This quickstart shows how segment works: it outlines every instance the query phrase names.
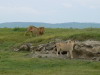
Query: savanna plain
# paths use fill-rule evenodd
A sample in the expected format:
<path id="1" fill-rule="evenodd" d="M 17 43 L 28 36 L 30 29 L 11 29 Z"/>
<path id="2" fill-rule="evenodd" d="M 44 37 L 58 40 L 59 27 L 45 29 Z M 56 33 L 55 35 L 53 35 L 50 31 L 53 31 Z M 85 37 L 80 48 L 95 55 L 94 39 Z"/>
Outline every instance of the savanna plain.
<path id="1" fill-rule="evenodd" d="M 26 28 L 0 28 L 0 75 L 100 75 L 100 62 L 93 61 L 89 61 L 72 59 L 53 59 L 35 58 L 27 57 L 28 53 L 29 54 L 31 53 L 26 51 L 14 52 L 13 49 L 18 46 L 19 46 L 24 43 L 30 42 L 34 45 L 37 45 L 46 43 L 52 41 L 57 38 L 58 39 L 64 39 L 62 40 L 72 39 L 81 41 L 88 40 L 96 40 L 100 41 L 100 28 L 94 28 L 78 29 L 68 28 L 70 29 L 54 28 L 47 28 L 45 29 L 45 33 L 44 35 L 35 37 L 35 36 L 32 37 L 28 36 L 24 36 L 24 34 L 26 30 Z"/>

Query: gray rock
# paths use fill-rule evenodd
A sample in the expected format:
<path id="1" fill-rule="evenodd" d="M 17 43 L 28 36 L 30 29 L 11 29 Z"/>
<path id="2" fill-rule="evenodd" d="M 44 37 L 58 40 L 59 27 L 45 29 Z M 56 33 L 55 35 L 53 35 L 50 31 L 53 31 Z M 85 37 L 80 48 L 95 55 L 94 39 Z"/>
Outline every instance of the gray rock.
<path id="1" fill-rule="evenodd" d="M 76 52 L 77 52 L 82 56 L 86 57 L 86 58 L 90 57 L 88 58 L 97 56 L 98 53 L 100 53 L 100 42 L 98 41 L 92 41 L 86 40 L 88 41 L 85 41 L 77 43 L 78 44 L 74 47 Z"/>
<path id="2" fill-rule="evenodd" d="M 19 47 L 20 48 L 15 48 L 14 51 L 31 51 L 33 47 L 31 43 L 26 43 L 28 44 L 24 44 Z"/>
<path id="3" fill-rule="evenodd" d="M 100 41 L 86 40 L 88 41 L 82 41 L 84 42 L 80 41 L 76 41 L 76 44 L 74 48 L 73 54 L 75 58 L 89 59 L 97 61 L 100 61 Z M 24 44 L 19 47 L 14 49 L 14 51 L 31 51 L 31 54 L 35 55 L 33 56 L 36 57 L 53 57 L 48 55 L 51 55 L 56 56 L 56 48 L 55 43 L 60 42 L 66 42 L 69 40 L 63 41 L 59 39 L 55 39 L 54 41 L 44 44 L 41 44 L 37 46 L 33 46 L 32 43 L 28 43 Z M 36 53 L 37 51 L 38 53 L 39 54 Z M 41 55 L 44 54 L 43 56 Z"/>

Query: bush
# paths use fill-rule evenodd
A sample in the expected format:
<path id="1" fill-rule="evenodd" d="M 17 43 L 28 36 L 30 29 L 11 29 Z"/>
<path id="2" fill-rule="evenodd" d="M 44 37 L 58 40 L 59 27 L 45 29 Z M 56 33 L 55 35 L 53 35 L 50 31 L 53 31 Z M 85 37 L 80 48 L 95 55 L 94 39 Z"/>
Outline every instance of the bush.
<path id="1" fill-rule="evenodd" d="M 17 27 L 13 28 L 13 31 L 26 31 L 26 28 L 22 28 Z"/>

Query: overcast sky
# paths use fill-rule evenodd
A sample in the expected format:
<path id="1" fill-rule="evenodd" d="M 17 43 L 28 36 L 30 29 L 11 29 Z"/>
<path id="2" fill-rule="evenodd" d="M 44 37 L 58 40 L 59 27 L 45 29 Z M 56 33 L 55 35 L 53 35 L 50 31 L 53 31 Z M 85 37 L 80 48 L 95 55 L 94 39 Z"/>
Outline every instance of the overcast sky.
<path id="1" fill-rule="evenodd" d="M 0 0 L 0 23 L 7 22 L 38 22 L 55 23 L 72 22 L 95 22 L 100 23 L 100 0 Z"/>

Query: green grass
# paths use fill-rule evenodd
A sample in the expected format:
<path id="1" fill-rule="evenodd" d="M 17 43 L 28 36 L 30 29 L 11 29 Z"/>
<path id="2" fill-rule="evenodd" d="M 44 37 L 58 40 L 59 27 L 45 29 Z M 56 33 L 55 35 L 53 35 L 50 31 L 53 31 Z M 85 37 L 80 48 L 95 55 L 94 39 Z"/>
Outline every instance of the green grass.
<path id="1" fill-rule="evenodd" d="M 23 28 L 0 28 L 0 75 L 100 75 L 100 62 L 87 61 L 81 60 L 73 60 L 59 59 L 55 59 L 31 58 L 26 56 L 31 52 L 15 52 L 14 53 L 13 48 L 18 46 L 24 43 L 29 42 L 33 43 L 33 45 L 36 45 L 49 42 L 50 41 L 52 41 L 57 38 L 65 40 L 69 39 L 80 40 L 80 41 L 85 40 L 91 39 L 96 40 L 100 40 L 100 30 L 99 28 L 95 28 L 79 29 L 59 29 L 61 28 L 54 29 L 50 29 L 48 28 L 43 36 L 33 37 L 28 36 L 24 36 L 25 30 L 27 29 Z"/>
<path id="2" fill-rule="evenodd" d="M 42 36 L 34 37 L 34 36 L 32 37 L 28 36 L 24 36 L 25 30 L 27 29 L 23 28 L 12 28 L 14 29 L 6 28 L 0 28 L 0 44 L 5 44 L 5 46 L 7 42 L 9 45 L 8 47 L 11 47 L 13 45 L 18 45 L 22 44 L 26 42 L 32 42 L 34 45 L 42 43 L 46 43 L 47 42 L 56 39 L 54 38 L 59 38 L 65 40 L 70 39 L 81 40 L 92 39 L 96 40 L 100 40 L 99 36 L 100 38 L 100 32 L 99 34 L 100 30 L 99 28 L 96 28 L 92 29 L 94 28 L 90 29 L 92 28 L 88 29 L 90 28 L 86 29 L 59 29 L 61 28 L 53 29 L 46 29 L 46 31 L 44 35 Z"/>
<path id="3" fill-rule="evenodd" d="M 67 75 L 65 74 L 72 75 L 99 75 L 100 69 L 100 62 L 83 61 L 79 60 L 73 60 L 57 59 L 48 59 L 30 58 L 23 56 L 28 53 L 24 52 L 26 53 L 20 52 L 21 53 L 17 52 L 19 53 L 14 52 L 6 53 L 8 52 L 4 52 L 2 53 L 1 51 L 0 56 L 1 54 L 0 63 L 0 74 L 3 75 L 41 75 L 39 74 L 44 75 Z"/>

